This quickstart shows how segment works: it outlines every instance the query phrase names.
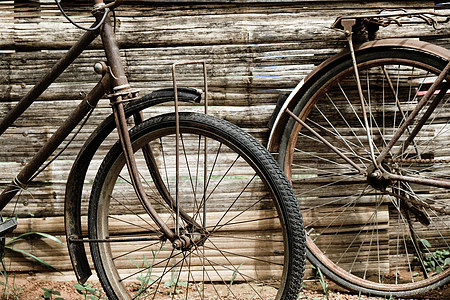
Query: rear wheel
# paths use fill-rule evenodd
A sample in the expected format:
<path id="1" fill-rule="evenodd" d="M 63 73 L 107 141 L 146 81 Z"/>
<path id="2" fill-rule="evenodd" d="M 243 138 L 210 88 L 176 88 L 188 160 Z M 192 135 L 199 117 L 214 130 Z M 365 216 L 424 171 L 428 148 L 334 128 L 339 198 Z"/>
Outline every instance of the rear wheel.
<path id="1" fill-rule="evenodd" d="M 272 157 L 254 138 L 227 122 L 203 115 L 188 113 L 180 115 L 180 135 L 178 189 L 175 163 L 175 116 L 170 114 L 150 119 L 135 127 L 130 133 L 141 178 L 152 205 L 170 228 L 179 228 L 179 235 L 188 240 L 188 245 L 181 249 L 175 248 L 162 234 L 150 216 L 146 214 L 137 198 L 130 181 L 120 145 L 116 144 L 107 155 L 96 177 L 91 196 L 89 211 L 89 231 L 92 255 L 98 275 L 107 294 L 110 299 L 128 299 L 132 298 L 153 299 L 213 299 L 296 299 L 301 283 L 304 267 L 304 234 L 297 201 L 287 180 Z M 144 149 L 147 145 L 151 147 L 162 182 L 155 181 L 148 169 Z M 177 222 L 177 209 L 170 200 L 175 198 L 178 192 L 180 217 Z"/>
<path id="2" fill-rule="evenodd" d="M 291 119 L 285 130 L 280 147 L 279 161 L 292 183 L 303 213 L 307 238 L 308 258 L 334 281 L 350 289 L 383 296 L 404 296 L 420 293 L 450 282 L 450 194 L 447 188 L 376 177 L 371 152 L 377 158 L 425 94 L 427 90 L 447 63 L 446 59 L 410 48 L 393 47 L 357 55 L 360 79 L 362 86 L 369 127 L 370 140 L 366 130 L 352 62 L 350 58 L 335 64 L 325 75 L 315 82 L 302 97 L 293 113 L 347 157 L 351 163 L 334 152 L 300 122 Z M 433 101 L 437 96 L 438 89 L 381 163 L 382 168 L 395 175 L 448 180 L 450 176 L 450 105 L 448 91 L 440 101 Z M 374 176 L 363 176 L 356 167 L 366 171 Z M 423 126 L 418 125 L 422 119 L 426 120 Z M 418 134 L 414 133 L 415 128 L 420 128 Z M 416 136 L 408 141 L 409 135 Z"/>

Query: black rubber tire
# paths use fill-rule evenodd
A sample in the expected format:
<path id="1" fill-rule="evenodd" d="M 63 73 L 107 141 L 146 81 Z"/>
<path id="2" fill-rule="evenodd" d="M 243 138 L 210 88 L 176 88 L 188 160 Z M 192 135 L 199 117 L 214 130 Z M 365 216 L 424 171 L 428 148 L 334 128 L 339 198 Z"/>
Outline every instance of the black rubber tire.
<path id="1" fill-rule="evenodd" d="M 444 285 L 450 282 L 450 268 L 446 268 L 442 273 L 427 280 L 423 280 L 417 284 L 413 283 L 407 284 L 390 284 L 382 282 L 374 282 L 363 278 L 359 275 L 355 275 L 339 266 L 339 260 L 337 263 L 327 257 L 326 250 L 322 251 L 313 238 L 307 238 L 307 258 L 328 277 L 338 284 L 349 289 L 371 295 L 386 297 L 406 297 L 423 293 Z M 317 208 L 310 210 L 315 205 L 310 203 L 316 199 L 328 197 L 330 204 L 334 198 L 332 193 L 345 195 L 345 191 L 349 186 L 329 184 L 327 188 L 329 192 L 328 196 L 317 196 L 321 192 L 313 185 L 308 185 L 308 178 L 300 178 L 297 183 L 292 171 L 295 152 L 304 151 L 297 149 L 298 145 L 306 145 L 308 141 L 312 144 L 317 142 L 317 146 L 305 146 L 315 153 L 316 157 L 309 158 L 317 161 L 317 168 L 322 168 L 322 164 L 329 164 L 317 157 L 322 155 L 319 144 L 324 145 L 317 141 L 312 141 L 304 136 L 300 137 L 298 130 L 305 130 L 304 128 L 300 129 L 292 117 L 284 130 L 280 144 L 278 162 L 287 175 L 291 182 L 298 197 L 308 199 L 309 204 L 299 204 L 304 216 L 304 225 L 307 232 L 313 232 L 315 228 L 314 222 L 308 219 L 308 215 L 319 213 Z M 448 57 L 440 57 L 430 52 L 399 46 L 381 48 L 374 50 L 368 50 L 357 55 L 358 67 L 363 70 L 376 61 L 394 65 L 402 63 L 409 65 L 421 67 L 437 74 L 445 67 L 448 61 Z M 353 64 L 349 56 L 338 61 L 328 69 L 322 77 L 315 79 L 311 86 L 301 97 L 293 112 L 296 116 L 300 116 L 304 121 L 311 114 L 308 120 L 310 125 L 317 120 L 317 113 L 320 109 L 313 108 L 312 102 L 316 103 L 314 99 L 319 99 L 325 103 L 326 96 L 322 89 L 333 92 L 333 87 L 337 87 L 341 74 L 353 72 Z M 321 107 L 323 115 L 334 109 L 329 102 L 327 109 L 325 104 Z M 336 247 L 341 238 L 334 236 L 330 246 L 334 243 Z M 441 201 L 448 204 L 449 198 L 444 196 Z M 317 129 L 323 136 L 328 138 L 325 130 L 321 131 Z M 339 208 L 330 205 L 329 209 L 338 210 Z M 442 216 L 443 221 L 449 221 L 448 217 Z M 355 258 L 362 265 L 366 262 Z M 367 181 L 367 178 L 361 178 L 360 182 Z M 341 103 L 343 112 L 346 105 Z M 331 122 L 335 122 L 331 117 L 327 117 Z M 357 179 L 358 174 L 350 174 Z M 330 223 L 337 222 L 334 218 Z M 449 247 L 442 249 L 450 251 Z M 430 214 L 435 213 L 431 208 Z M 430 253 L 439 249 L 432 249 Z M 365 94 L 366 100 L 370 97 Z M 353 119 L 348 122 L 357 122 Z M 334 140 L 340 139 L 338 135 Z M 326 207 L 322 202 L 321 207 Z M 339 147 L 347 149 L 339 144 Z M 441 217 L 439 213 L 435 217 Z M 345 261 L 343 255 L 341 261 Z M 309 151 L 304 149 L 305 153 Z M 334 157 L 338 155 L 333 153 Z M 323 224 L 319 226 L 328 226 Z M 448 101 L 446 97 L 444 101 Z"/>
<path id="2" fill-rule="evenodd" d="M 298 204 L 288 181 L 276 162 L 264 147 L 251 136 L 235 126 L 225 121 L 201 114 L 189 113 L 180 113 L 180 130 L 184 146 L 184 139 L 188 140 L 189 134 L 206 136 L 211 140 L 208 148 L 213 147 L 214 141 L 218 141 L 218 147 L 214 150 L 217 154 L 226 148 L 234 152 L 245 161 L 263 182 L 267 193 L 271 195 L 272 203 L 261 205 L 256 202 L 262 214 L 265 208 L 278 213 L 278 220 L 282 230 L 282 234 L 276 233 L 277 237 L 283 240 L 284 249 L 269 252 L 277 256 L 283 255 L 283 263 L 269 265 L 275 269 L 280 267 L 282 272 L 277 282 L 278 288 L 276 299 L 296 299 L 300 289 L 304 271 L 305 257 L 305 236 Z M 97 174 L 92 190 L 89 206 L 89 239 L 104 239 L 110 237 L 108 221 L 110 214 L 117 213 L 110 196 L 113 192 L 115 181 L 124 165 L 122 151 L 120 146 L 117 142 L 106 156 Z M 128 290 L 119 282 L 122 278 L 121 270 L 115 266 L 112 258 L 113 252 L 133 248 L 127 244 L 122 246 L 119 250 L 110 245 L 114 243 L 104 243 L 92 241 L 90 244 L 92 257 L 98 276 L 109 299 L 126 299 L 131 297 Z M 140 148 L 151 140 L 156 140 L 162 142 L 167 136 L 175 134 L 175 114 L 166 114 L 149 119 L 129 131 L 134 148 Z M 206 248 L 216 241 L 214 236 L 217 225 L 212 230 L 208 227 L 208 234 L 204 234 L 205 238 L 197 247 L 196 243 L 189 250 L 177 250 L 168 245 L 172 250 L 172 254 L 194 257 L 201 247 Z M 243 265 L 241 261 L 233 262 L 234 277 L 249 278 L 244 276 L 245 270 L 238 270 Z M 159 250 L 151 252 L 147 249 L 147 257 L 144 261 L 153 255 L 154 260 L 167 249 L 161 245 Z M 163 279 L 161 275 L 154 283 L 158 282 L 153 292 L 158 293 L 163 287 Z M 233 212 L 232 207 L 242 199 L 240 193 L 223 215 Z M 188 284 L 191 288 L 198 289 L 199 280 L 190 280 L 188 275 Z M 239 225 L 240 214 L 244 215 L 245 211 L 232 218 L 234 227 Z M 153 206 L 162 214 L 164 209 L 171 210 L 155 202 Z M 264 230 L 254 232 L 259 234 L 252 239 L 257 240 L 264 236 Z M 135 261 L 136 257 L 130 258 L 134 254 L 130 251 L 121 256 L 129 256 L 129 261 Z M 217 222 L 220 228 L 227 227 L 228 220 L 224 225 L 221 218 Z M 234 185 L 230 185 L 227 189 L 231 199 Z M 150 185 L 151 179 L 145 178 L 145 186 Z M 182 271 L 184 263 L 191 262 L 184 258 L 180 268 Z M 246 253 L 240 259 L 249 258 L 252 254 Z M 150 236 L 156 233 L 148 230 L 145 236 Z M 191 196 L 186 193 L 181 193 L 179 198 Z M 217 184 L 225 182 L 227 178 L 223 177 Z M 264 244 L 270 245 L 271 240 L 264 240 Z M 228 290 L 228 297 L 234 295 L 232 291 Z M 215 187 L 209 197 L 219 189 Z M 126 194 L 120 185 L 120 193 Z M 162 273 L 168 273 L 166 265 Z M 141 215 L 142 211 L 130 212 Z M 216 291 L 219 297 L 223 296 L 220 291 Z M 234 279 L 226 285 L 231 287 Z M 186 158 L 181 154 L 181 163 Z M 221 252 L 222 256 L 226 257 L 227 252 Z M 192 164 L 188 163 L 188 168 L 194 168 Z M 132 227 L 130 223 L 123 223 L 128 227 Z M 142 265 L 135 263 L 137 267 L 142 269 Z M 180 229 L 195 231 L 186 227 Z M 180 200 L 183 207 L 188 205 Z M 158 151 L 166 149 L 162 145 Z M 229 177 L 239 177 L 239 173 Z M 220 277 L 222 282 L 228 279 Z M 167 221 L 172 217 L 170 212 Z M 230 242 L 234 239 L 230 238 L 226 242 Z M 171 147 L 175 145 L 172 139 Z M 253 183 L 253 177 L 248 184 Z M 182 276 L 181 270 L 177 276 Z M 232 162 L 230 169 L 235 165 Z M 185 287 L 186 294 L 189 289 Z M 195 236 L 193 231 L 190 236 Z M 245 188 L 241 194 L 245 194 Z M 157 265 L 151 264 L 152 268 Z"/>

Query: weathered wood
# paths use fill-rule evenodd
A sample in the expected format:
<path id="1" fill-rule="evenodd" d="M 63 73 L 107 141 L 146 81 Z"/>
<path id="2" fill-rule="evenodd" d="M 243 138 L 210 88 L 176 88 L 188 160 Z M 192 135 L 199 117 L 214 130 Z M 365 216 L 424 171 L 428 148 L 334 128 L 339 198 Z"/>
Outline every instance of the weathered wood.
<path id="1" fill-rule="evenodd" d="M 329 29 L 337 16 L 376 13 L 380 8 L 393 9 L 404 8 L 423 11 L 434 10 L 434 1 L 376 1 L 336 0 L 320 1 L 258 0 L 178 1 L 137 0 L 127 1 L 117 12 L 117 33 L 126 70 L 133 87 L 141 90 L 141 94 L 171 86 L 170 66 L 174 62 L 193 60 L 204 60 L 208 63 L 210 113 L 239 125 L 264 142 L 268 133 L 266 126 L 281 91 L 290 90 L 317 65 L 328 57 L 340 51 L 345 45 L 342 34 Z M 82 33 L 63 18 L 52 1 L 0 1 L 0 117 L 4 115 L 46 72 L 57 61 Z M 0 187 L 9 183 L 21 167 L 51 134 L 77 104 L 81 91 L 87 91 L 98 82 L 99 76 L 92 71 L 93 64 L 105 58 L 97 40 L 16 123 L 0 137 Z M 84 141 L 106 115 L 112 112 L 107 100 L 103 100 L 94 114 L 68 149 L 21 194 L 15 208 L 15 201 L 6 209 L 21 216 L 17 232 L 40 231 L 62 236 L 64 232 L 62 215 L 66 179 L 72 163 Z M 410 37 L 424 39 L 449 48 L 450 26 L 442 25 L 438 31 L 425 26 L 407 26 L 382 29 L 381 37 Z M 35 252 L 62 270 L 71 269 L 65 246 L 36 239 L 20 245 Z M 88 26 L 93 21 L 89 14 L 92 2 L 88 0 L 65 1 L 63 5 L 76 21 Z M 95 157 L 89 170 L 83 197 L 82 211 L 85 215 L 91 185 L 97 169 L 109 147 L 117 139 L 115 132 Z M 178 75 L 181 86 L 201 87 L 202 76 L 197 68 L 183 68 Z M 20 257 L 15 257 L 12 263 L 15 270 L 42 272 L 42 268 Z M 152 112 L 146 112 L 146 117 L 174 110 L 170 104 L 156 107 Z M 201 111 L 202 107 L 183 106 L 183 110 Z M 315 183 L 308 179 L 309 189 L 321 183 L 318 178 Z M 357 219 L 351 219 L 352 225 L 358 226 Z M 366 215 L 360 211 L 361 220 Z M 345 190 L 345 183 L 340 187 Z M 310 217 L 306 211 L 305 218 Z"/>

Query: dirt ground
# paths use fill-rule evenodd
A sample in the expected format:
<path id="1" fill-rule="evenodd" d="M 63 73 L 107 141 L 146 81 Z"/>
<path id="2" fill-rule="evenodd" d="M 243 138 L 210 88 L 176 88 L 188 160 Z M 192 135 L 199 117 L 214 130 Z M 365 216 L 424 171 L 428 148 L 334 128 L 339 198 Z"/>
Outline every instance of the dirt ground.
<path id="1" fill-rule="evenodd" d="M 79 299 L 90 299 L 79 293 L 74 286 L 77 282 L 73 281 L 63 281 L 53 280 L 51 281 L 34 278 L 28 275 L 18 275 L 13 278 L 9 278 L 10 284 L 6 294 L 3 289 L 3 299 L 42 299 L 45 292 L 43 288 L 59 292 L 60 296 L 54 295 L 52 299 L 59 297 L 66 300 Z M 380 300 L 384 298 L 369 297 L 348 292 L 330 282 L 329 284 L 329 293 L 327 298 L 319 282 L 314 280 L 308 280 L 304 282 L 304 286 L 299 299 L 318 300 L 326 299 L 335 300 L 358 300 L 362 299 L 371 300 Z M 423 299 L 438 300 L 450 299 L 450 286 L 443 289 L 434 291 L 428 295 L 415 298 L 413 299 Z M 100 283 L 91 283 L 94 290 L 101 291 Z M 209 299 L 216 299 L 216 297 L 212 297 Z M 166 299 L 170 299 L 169 295 Z"/>

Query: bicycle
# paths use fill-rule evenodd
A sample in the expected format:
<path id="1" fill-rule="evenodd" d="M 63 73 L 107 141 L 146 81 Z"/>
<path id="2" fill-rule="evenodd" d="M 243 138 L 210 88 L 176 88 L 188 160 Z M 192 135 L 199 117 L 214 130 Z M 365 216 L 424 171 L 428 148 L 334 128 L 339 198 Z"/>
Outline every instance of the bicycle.
<path id="1" fill-rule="evenodd" d="M 435 13 L 384 12 L 376 15 L 339 17 L 332 27 L 344 33 L 348 42 L 347 49 L 323 62 L 297 86 L 274 114 L 274 121 L 268 148 L 278 154 L 278 161 L 292 183 L 301 207 L 307 236 L 307 258 L 333 281 L 351 290 L 386 297 L 405 297 L 426 292 L 448 284 L 450 280 L 450 167 L 450 117 L 449 87 L 450 51 L 426 42 L 408 39 L 374 39 L 379 28 L 394 24 L 400 25 L 420 22 L 435 25 L 449 21 L 448 16 Z M 354 46 L 354 35 L 369 37 L 369 42 Z"/>
<path id="2" fill-rule="evenodd" d="M 73 131 L 76 136 L 91 115 L 102 96 L 109 98 L 113 113 L 103 121 L 85 142 L 74 163 L 67 179 L 65 205 L 65 225 L 68 248 L 77 279 L 83 284 L 91 275 L 91 268 L 87 258 L 86 245 L 90 246 L 92 260 L 103 288 L 109 299 L 133 299 L 137 298 L 164 299 L 183 296 L 187 299 L 204 299 L 212 295 L 219 298 L 297 299 L 304 270 L 304 247 L 305 237 L 297 201 L 288 181 L 268 151 L 251 136 L 232 124 L 205 114 L 178 112 L 178 101 L 200 103 L 203 92 L 196 89 L 176 87 L 156 91 L 140 98 L 137 91 L 131 89 L 122 64 L 114 33 L 114 10 L 123 4 L 123 0 L 110 1 L 94 0 L 93 13 L 97 21 L 88 29 L 73 23 L 86 31 L 80 39 L 0 122 L 0 133 L 4 133 L 13 123 L 80 54 L 100 35 L 107 62 L 97 62 L 93 69 L 102 76 L 97 85 L 85 95 L 76 109 L 0 194 L 0 207 L 4 219 L 7 211 L 14 217 L 16 205 L 6 207 L 9 202 L 17 203 L 30 182 L 49 165 L 48 159 Z M 82 227 L 81 198 L 88 168 L 92 159 L 104 141 L 113 131 L 117 131 L 119 138 L 106 155 L 97 173 L 89 200 L 87 232 Z M 143 111 L 158 104 L 175 101 L 175 112 L 144 119 Z M 11 217 L 0 224 L 0 236 L 10 232 L 17 226 L 17 218 Z M 134 126 L 129 130 L 127 124 L 134 122 Z M 56 1 L 64 15 L 71 21 Z"/>

